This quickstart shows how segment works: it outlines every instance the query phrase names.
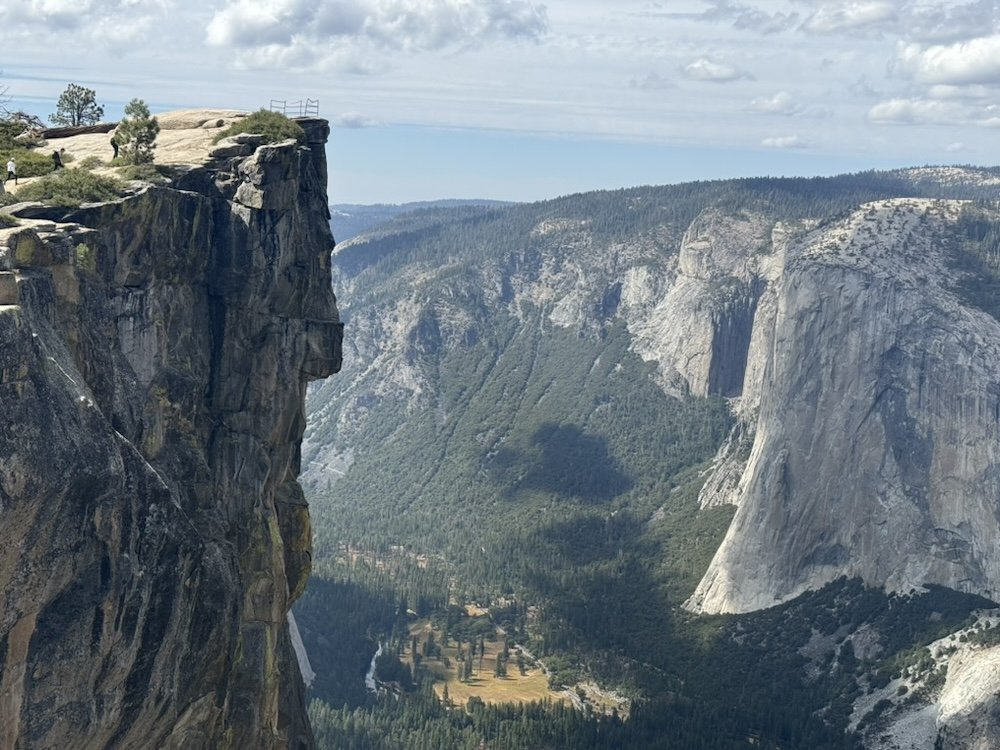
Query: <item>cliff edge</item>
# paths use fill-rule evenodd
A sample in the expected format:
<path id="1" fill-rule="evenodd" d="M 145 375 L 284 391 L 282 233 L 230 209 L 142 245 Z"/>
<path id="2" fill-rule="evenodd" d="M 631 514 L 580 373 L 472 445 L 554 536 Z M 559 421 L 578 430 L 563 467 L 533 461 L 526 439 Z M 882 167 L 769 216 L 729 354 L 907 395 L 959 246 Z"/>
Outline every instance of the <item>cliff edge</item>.
<path id="1" fill-rule="evenodd" d="M 330 250 L 324 145 L 330 129 L 323 120 L 305 120 L 306 141 L 269 144 L 246 134 L 206 147 L 204 158 L 178 167 L 170 185 L 136 185 L 126 198 L 72 209 L 25 207 L 21 226 L 0 231 L 0 567 L 0 748 L 309 748 L 313 746 L 287 621 L 290 606 L 306 584 L 311 556 L 309 513 L 298 480 L 306 383 L 339 370 L 342 330 L 330 284 Z"/>

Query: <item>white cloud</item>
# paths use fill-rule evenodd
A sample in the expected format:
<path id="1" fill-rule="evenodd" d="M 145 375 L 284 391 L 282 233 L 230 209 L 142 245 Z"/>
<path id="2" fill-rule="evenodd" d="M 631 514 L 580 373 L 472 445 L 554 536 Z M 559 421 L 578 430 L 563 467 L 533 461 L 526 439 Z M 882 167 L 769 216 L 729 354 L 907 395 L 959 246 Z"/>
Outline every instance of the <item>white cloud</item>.
<path id="1" fill-rule="evenodd" d="M 964 4 L 951 3 L 928 4 L 909 2 L 903 8 L 907 22 L 906 36 L 911 39 L 939 43 L 950 43 L 982 36 L 984 30 L 997 28 L 1000 17 L 1000 9 L 994 0 L 975 0 Z"/>
<path id="2" fill-rule="evenodd" d="M 943 100 L 981 100 L 994 98 L 996 93 L 992 88 L 984 85 L 961 86 L 944 84 L 935 84 L 927 88 L 926 93 L 928 98 Z"/>
<path id="3" fill-rule="evenodd" d="M 794 27 L 799 21 L 800 17 L 797 12 L 768 12 L 760 8 L 741 4 L 728 0 L 709 0 L 710 8 L 699 13 L 671 11 L 664 11 L 659 3 L 653 3 L 654 7 L 646 10 L 644 15 L 659 16 L 672 19 L 712 23 L 726 23 L 737 29 L 755 31 L 767 35 L 779 33 Z"/>
<path id="4" fill-rule="evenodd" d="M 684 76 L 692 80 L 719 83 L 725 83 L 751 77 L 748 73 L 729 64 L 715 62 L 705 58 L 700 58 L 683 67 L 682 72 Z"/>
<path id="5" fill-rule="evenodd" d="M 633 77 L 629 82 L 629 87 L 644 90 L 658 90 L 674 88 L 674 84 L 668 79 L 660 75 L 654 71 L 640 77 Z"/>
<path id="6" fill-rule="evenodd" d="M 873 122 L 882 124 L 903 123 L 944 123 L 962 119 L 961 114 L 953 105 L 939 101 L 916 98 L 905 99 L 901 98 L 895 98 L 877 104 L 869 109 L 868 118 Z"/>
<path id="7" fill-rule="evenodd" d="M 960 142 L 952 142 L 945 147 L 946 152 L 951 153 L 958 153 L 971 151 L 972 149 L 968 148 L 964 143 Z"/>
<path id="8" fill-rule="evenodd" d="M 274 70 L 298 70 L 319 66 L 320 55 L 314 46 L 305 44 L 298 45 L 294 44 L 290 45 L 276 43 L 256 46 L 251 55 L 241 55 L 234 60 L 236 68 L 252 68 Z M 356 60 L 352 57 L 344 57 L 344 65 L 354 65 Z"/>
<path id="9" fill-rule="evenodd" d="M 376 127 L 383 126 L 383 123 L 356 112 L 346 112 L 329 118 L 330 124 L 334 127 L 353 129 Z"/>
<path id="10" fill-rule="evenodd" d="M 809 145 L 798 135 L 788 135 L 786 136 L 776 136 L 764 138 L 761 142 L 760 145 L 766 148 L 781 149 L 798 149 L 805 148 Z"/>
<path id="11" fill-rule="evenodd" d="M 752 100 L 750 105 L 750 109 L 756 112 L 789 115 L 793 115 L 801 113 L 803 109 L 802 105 L 795 101 L 791 94 L 786 91 L 781 91 L 771 96 L 758 97 Z"/>
<path id="12" fill-rule="evenodd" d="M 734 28 L 746 30 L 753 30 L 763 34 L 776 34 L 794 27 L 799 21 L 799 13 L 778 13 L 770 14 L 758 9 L 736 6 L 736 11 L 733 15 L 732 21 Z"/>
<path id="13" fill-rule="evenodd" d="M 174 5 L 174 0 L 151 0 L 147 3 L 134 0 L 4 0 L 0 7 L 0 24 L 7 39 L 19 35 L 23 35 L 30 30 L 57 34 L 71 32 L 85 39 L 100 39 L 103 43 L 138 39 L 152 27 L 153 19 L 161 17 L 166 9 Z"/>
<path id="14" fill-rule="evenodd" d="M 918 44 L 901 44 L 898 49 L 898 68 L 911 75 L 918 81 L 925 84 L 967 85 L 972 84 L 1000 84 L 1000 33 L 948 45 L 935 45 L 925 48 Z"/>
<path id="15" fill-rule="evenodd" d="M 235 48 L 247 53 L 244 62 L 254 63 L 254 54 L 263 53 L 268 63 L 290 67 L 319 60 L 328 60 L 330 47 L 363 44 L 375 49 L 418 51 L 464 48 L 491 39 L 539 39 L 548 29 L 545 6 L 521 0 L 230 0 L 227 5 L 213 15 L 206 29 L 206 40 L 210 45 Z"/>
<path id="16" fill-rule="evenodd" d="M 871 99 L 882 97 L 882 92 L 876 89 L 867 75 L 862 75 L 856 80 L 847 84 L 847 91 L 854 97 Z"/>
<path id="17" fill-rule="evenodd" d="M 808 32 L 818 34 L 829 34 L 841 32 L 862 32 L 868 30 L 877 30 L 893 24 L 899 19 L 893 3 L 877 1 L 875 2 L 854 2 L 823 5 L 808 17 L 802 25 L 802 29 Z"/>

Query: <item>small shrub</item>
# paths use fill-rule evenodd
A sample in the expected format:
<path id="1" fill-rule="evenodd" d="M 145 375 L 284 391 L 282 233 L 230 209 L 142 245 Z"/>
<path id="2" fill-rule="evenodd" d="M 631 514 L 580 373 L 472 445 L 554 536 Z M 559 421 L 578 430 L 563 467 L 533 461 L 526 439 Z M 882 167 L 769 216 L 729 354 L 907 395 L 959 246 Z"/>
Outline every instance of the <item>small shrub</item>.
<path id="1" fill-rule="evenodd" d="M 77 262 L 77 266 L 92 274 L 96 269 L 96 258 L 94 253 L 90 246 L 85 243 L 79 243 L 75 249 Z"/>
<path id="2" fill-rule="evenodd" d="M 22 111 L 9 112 L 0 122 L 0 150 L 8 150 L 18 148 L 31 148 L 44 143 L 40 133 L 44 126 L 39 118 Z"/>
<path id="3" fill-rule="evenodd" d="M 930 674 L 925 680 L 923 688 L 934 693 L 944 686 L 947 678 L 947 665 L 945 664 L 939 667 Z"/>
<path id="4" fill-rule="evenodd" d="M 8 214 L 4 214 L 0 213 L 0 227 L 10 227 L 18 225 L 19 221 L 15 217 Z"/>
<path id="5" fill-rule="evenodd" d="M 104 165 L 106 163 L 101 159 L 95 155 L 91 155 L 86 157 L 80 162 L 79 167 L 83 169 L 91 170 Z"/>
<path id="6" fill-rule="evenodd" d="M 119 173 L 122 179 L 127 180 L 136 180 L 150 182 L 166 182 L 173 174 L 173 169 L 165 165 L 156 165 L 147 163 L 136 165 L 127 165 L 119 169 Z"/>
<path id="7" fill-rule="evenodd" d="M 6 163 L 12 157 L 16 163 L 18 178 L 34 177 L 49 174 L 55 168 L 50 154 L 22 148 L 14 148 L 12 149 L 0 149 L 0 169 L 3 169 L 3 175 L 6 176 Z"/>
<path id="8" fill-rule="evenodd" d="M 24 126 L 20 123 L 8 121 L 4 121 L 0 123 L 0 149 L 8 150 L 16 148 L 18 144 L 14 140 L 25 131 Z"/>
<path id="9" fill-rule="evenodd" d="M 40 180 L 22 188 L 17 195 L 20 200 L 33 200 L 60 206 L 77 206 L 82 203 L 112 200 L 120 196 L 124 187 L 120 180 L 96 175 L 84 169 L 74 168 L 62 170 L 44 177 Z"/>
<path id="10" fill-rule="evenodd" d="M 305 133 L 299 125 L 281 113 L 273 112 L 262 108 L 236 122 L 215 136 L 212 142 L 217 142 L 223 138 L 242 133 L 247 133 L 263 135 L 267 144 L 289 139 L 293 139 L 301 143 L 304 139 Z"/>

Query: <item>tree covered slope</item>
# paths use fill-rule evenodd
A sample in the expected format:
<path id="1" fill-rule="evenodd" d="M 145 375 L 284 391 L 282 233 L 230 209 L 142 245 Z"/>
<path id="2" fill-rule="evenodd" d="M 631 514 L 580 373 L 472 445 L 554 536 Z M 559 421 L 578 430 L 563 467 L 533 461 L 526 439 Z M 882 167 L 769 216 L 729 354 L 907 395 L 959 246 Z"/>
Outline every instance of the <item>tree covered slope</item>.
<path id="1" fill-rule="evenodd" d="M 923 506 L 913 477 L 934 474 L 916 406 L 905 406 L 920 336 L 889 312 L 869 328 L 844 311 L 877 309 L 880 299 L 923 299 L 923 311 L 983 332 L 998 311 L 993 207 L 960 202 L 995 198 L 997 170 L 925 168 L 822 179 L 738 180 L 582 194 L 534 204 L 432 208 L 401 215 L 337 247 L 333 279 L 346 328 L 343 375 L 310 389 L 301 477 L 312 507 L 315 538 L 314 571 L 336 586 L 367 587 L 383 630 L 400 595 L 422 613 L 473 600 L 490 606 L 515 638 L 546 659 L 556 685 L 592 676 L 657 711 L 638 710 L 629 729 L 660 740 L 602 739 L 638 747 L 842 747 L 911 722 L 907 711 L 934 702 L 947 661 L 920 662 L 920 647 L 973 622 L 991 590 L 956 582 L 978 564 L 975 534 L 961 547 L 962 519 L 954 517 L 955 531 L 920 537 L 921 523 L 945 527 L 930 481 Z M 812 490 L 837 484 L 836 465 L 846 494 L 898 482 L 905 511 L 908 566 L 849 539 L 871 521 L 860 499 L 847 514 Z M 317 589 L 299 607 L 308 646 L 317 642 L 325 608 L 336 606 Z M 866 459 L 849 463 L 841 431 L 853 416 L 856 403 Z M 842 382 L 867 382 L 870 365 L 888 398 L 864 417 L 865 392 Z M 783 602 L 784 608 L 738 618 L 696 616 L 684 610 L 743 611 Z M 906 598 L 912 585 L 945 584 L 968 594 L 933 589 L 931 598 Z M 895 341 L 907 357 L 880 350 L 866 360 L 865 341 Z M 427 705 L 425 719 L 446 735 L 453 719 Z M 862 696 L 884 688 L 902 691 L 869 706 Z M 464 727 L 468 742 L 499 740 Z M 899 592 L 895 597 L 864 589 L 858 581 Z M 921 737 L 936 740 L 938 728 L 925 724 Z M 321 712 L 329 729 L 346 719 Z M 371 723 L 413 720 L 379 714 Z M 900 611 L 912 612 L 911 623 L 900 631 Z M 860 374 L 854 379 L 837 374 L 850 365 Z M 918 702 L 901 698 L 926 686 Z"/>

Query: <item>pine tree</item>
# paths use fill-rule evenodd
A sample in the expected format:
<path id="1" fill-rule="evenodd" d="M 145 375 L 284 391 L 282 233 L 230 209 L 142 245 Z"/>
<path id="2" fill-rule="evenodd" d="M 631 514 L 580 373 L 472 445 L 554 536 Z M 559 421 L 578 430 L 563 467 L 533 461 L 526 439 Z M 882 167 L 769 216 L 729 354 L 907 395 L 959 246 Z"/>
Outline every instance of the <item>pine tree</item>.
<path id="1" fill-rule="evenodd" d="M 120 147 L 119 157 L 124 163 L 137 165 L 147 163 L 152 163 L 154 156 L 155 140 L 161 128 L 156 117 L 150 115 L 150 111 L 144 102 L 139 99 L 134 99 L 125 107 L 125 117 L 118 126 L 115 137 Z"/>
<path id="2" fill-rule="evenodd" d="M 96 94 L 94 90 L 76 84 L 71 82 L 60 96 L 57 105 L 57 111 L 49 116 L 49 120 L 56 125 L 70 126 L 93 125 L 100 121 L 104 114 L 103 107 L 96 104 Z"/>

